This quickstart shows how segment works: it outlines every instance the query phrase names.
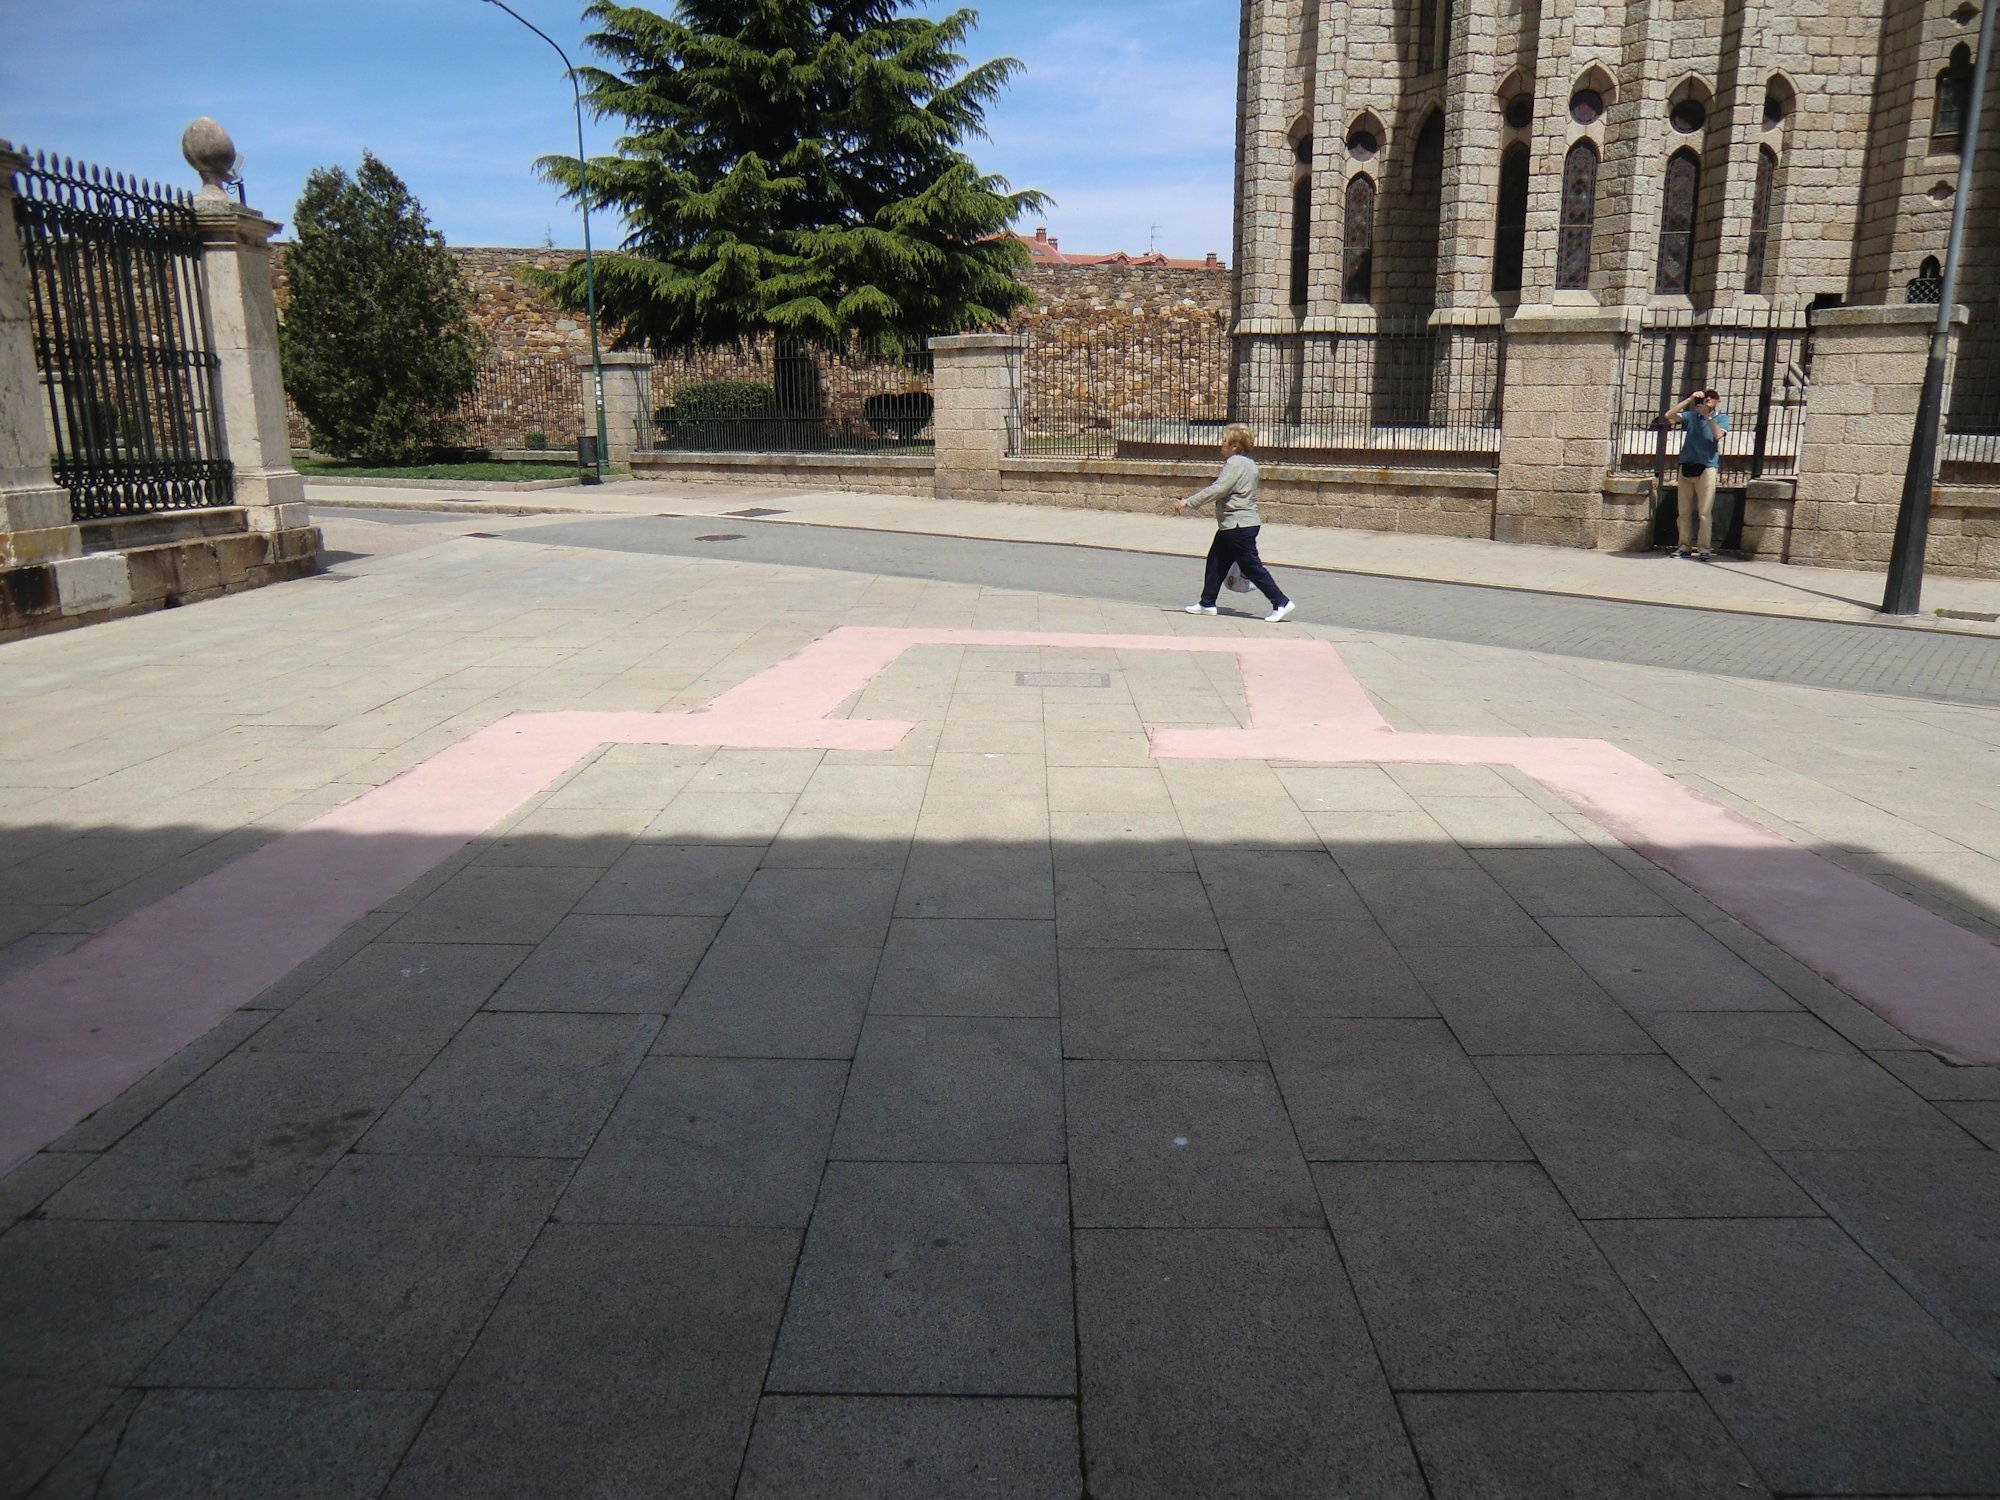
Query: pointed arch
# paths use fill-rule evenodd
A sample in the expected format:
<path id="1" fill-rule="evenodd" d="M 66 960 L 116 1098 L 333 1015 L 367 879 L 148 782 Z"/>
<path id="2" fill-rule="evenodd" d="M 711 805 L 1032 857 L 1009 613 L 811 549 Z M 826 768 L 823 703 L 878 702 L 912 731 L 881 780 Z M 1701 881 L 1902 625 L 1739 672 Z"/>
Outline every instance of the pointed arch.
<path id="1" fill-rule="evenodd" d="M 1769 260 L 1776 189 L 1780 158 L 1769 145 L 1759 146 L 1757 169 L 1752 202 L 1744 290 L 1747 295 L 1762 295 Z"/>
<path id="2" fill-rule="evenodd" d="M 1350 178 L 1346 188 L 1342 284 L 1342 301 L 1365 303 L 1371 301 L 1373 288 L 1373 261 L 1376 185 L 1373 177 L 1364 171 Z"/>
<path id="3" fill-rule="evenodd" d="M 1526 228 L 1530 182 L 1530 150 L 1525 142 L 1516 142 L 1504 150 L 1501 157 L 1497 199 L 1492 289 L 1497 294 L 1518 293 L 1522 289 Z"/>
<path id="4" fill-rule="evenodd" d="M 1685 147 L 1669 157 L 1664 181 L 1655 292 L 1668 295 L 1688 295 L 1692 285 L 1693 244 L 1698 213 L 1701 166 L 1700 158 L 1694 150 Z"/>
<path id="5" fill-rule="evenodd" d="M 1310 291 L 1312 203 L 1312 181 L 1309 172 L 1294 185 L 1292 207 L 1289 301 L 1294 308 L 1303 308 L 1308 302 Z"/>
<path id="6" fill-rule="evenodd" d="M 1556 288 L 1560 290 L 1588 290 L 1591 276 L 1595 197 L 1600 157 L 1596 144 L 1587 138 L 1577 141 L 1569 150 L 1564 163 L 1558 244 Z"/>

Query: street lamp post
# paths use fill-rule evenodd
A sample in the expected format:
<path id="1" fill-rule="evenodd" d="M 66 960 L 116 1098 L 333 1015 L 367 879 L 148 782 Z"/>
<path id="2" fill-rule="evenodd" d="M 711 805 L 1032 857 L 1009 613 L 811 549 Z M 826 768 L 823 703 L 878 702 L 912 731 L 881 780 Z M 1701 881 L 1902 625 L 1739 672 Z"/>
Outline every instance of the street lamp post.
<path id="1" fill-rule="evenodd" d="M 501 0 L 484 0 L 505 12 L 533 32 L 554 49 L 564 64 L 572 88 L 577 130 L 577 153 L 579 169 L 579 197 L 582 219 L 588 317 L 596 428 L 596 477 L 601 480 L 606 470 L 608 452 L 603 380 L 588 205 L 587 172 L 580 93 L 574 68 L 563 49 L 549 36 Z"/>
<path id="2" fill-rule="evenodd" d="M 1950 346 L 1958 266 L 1973 183 L 1973 166 L 1985 88 L 1985 76 L 1992 49 L 1995 15 L 2000 3 L 1987 3 L 1981 19 L 1971 85 L 1961 121 L 1961 158 L 1939 298 L 1938 316 L 1931 337 L 1928 360 L 1899 507 L 1881 612 L 1892 615 L 1915 615 L 1919 610 L 1931 503 L 1937 465 L 1946 365 Z"/>

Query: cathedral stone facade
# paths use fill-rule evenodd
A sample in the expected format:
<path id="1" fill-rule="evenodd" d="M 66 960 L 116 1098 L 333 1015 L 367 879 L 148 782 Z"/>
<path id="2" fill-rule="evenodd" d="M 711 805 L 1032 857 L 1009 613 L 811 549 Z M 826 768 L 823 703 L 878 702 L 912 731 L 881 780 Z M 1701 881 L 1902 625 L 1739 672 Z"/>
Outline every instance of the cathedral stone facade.
<path id="1" fill-rule="evenodd" d="M 1934 311 L 1964 141 L 1984 125 L 1957 302 L 1963 306 L 1952 427 L 1969 435 L 2000 426 L 2000 96 L 1989 87 L 1982 123 L 1966 119 L 1980 9 L 1977 0 L 1244 0 L 1240 49 L 1235 326 L 1243 407 L 1309 409 L 1313 344 L 1398 325 L 1485 332 L 1505 345 L 1505 398 L 1495 536 L 1602 546 L 1636 544 L 1648 518 L 1640 501 L 1621 497 L 1620 470 L 1645 474 L 1644 443 L 1620 440 L 1657 412 L 1655 386 L 1696 379 L 1732 329 L 1774 339 L 1776 378 L 1725 392 L 1742 428 L 1748 404 L 1789 409 L 1790 431 L 1760 436 L 1755 471 L 1791 480 L 1789 495 L 1766 483 L 1749 498 L 1797 504 L 1782 520 L 1814 561 L 1879 561 L 1887 541 L 1829 542 L 1838 529 L 1884 530 L 1880 516 L 1852 508 L 1890 503 L 1886 475 L 1816 477 L 1812 441 L 1845 434 L 1817 420 L 1829 343 L 1884 356 L 1854 369 L 1903 372 Z M 1978 480 L 1973 448 L 1947 446 L 1947 479 Z M 1886 388 L 1853 416 L 1914 411 Z"/>

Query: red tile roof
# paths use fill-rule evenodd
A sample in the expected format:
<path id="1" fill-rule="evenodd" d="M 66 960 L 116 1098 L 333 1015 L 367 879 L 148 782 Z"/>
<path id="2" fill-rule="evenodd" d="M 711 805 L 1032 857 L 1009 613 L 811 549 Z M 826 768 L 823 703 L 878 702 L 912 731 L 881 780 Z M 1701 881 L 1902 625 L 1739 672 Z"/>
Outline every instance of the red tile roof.
<path id="1" fill-rule="evenodd" d="M 1046 227 L 1038 227 L 1033 236 L 1018 234 L 1014 235 L 1028 250 L 1032 263 L 1039 265 L 1066 266 L 1119 266 L 1222 270 L 1227 268 L 1213 251 L 1203 260 L 1173 258 L 1154 252 L 1134 255 L 1121 251 L 1106 254 L 1066 253 L 1061 251 L 1057 240 L 1049 235 Z"/>

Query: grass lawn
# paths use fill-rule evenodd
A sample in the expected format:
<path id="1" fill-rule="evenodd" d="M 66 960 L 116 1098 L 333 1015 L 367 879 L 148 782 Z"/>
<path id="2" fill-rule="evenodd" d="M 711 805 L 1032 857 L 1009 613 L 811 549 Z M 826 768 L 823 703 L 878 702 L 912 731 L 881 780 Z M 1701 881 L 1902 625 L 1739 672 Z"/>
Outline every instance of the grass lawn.
<path id="1" fill-rule="evenodd" d="M 305 459 L 294 460 L 296 471 L 309 476 L 334 476 L 381 479 L 432 479 L 466 481 L 524 481 L 577 478 L 579 470 L 575 462 L 486 461 L 448 462 L 402 466 L 376 466 L 342 461 Z"/>

